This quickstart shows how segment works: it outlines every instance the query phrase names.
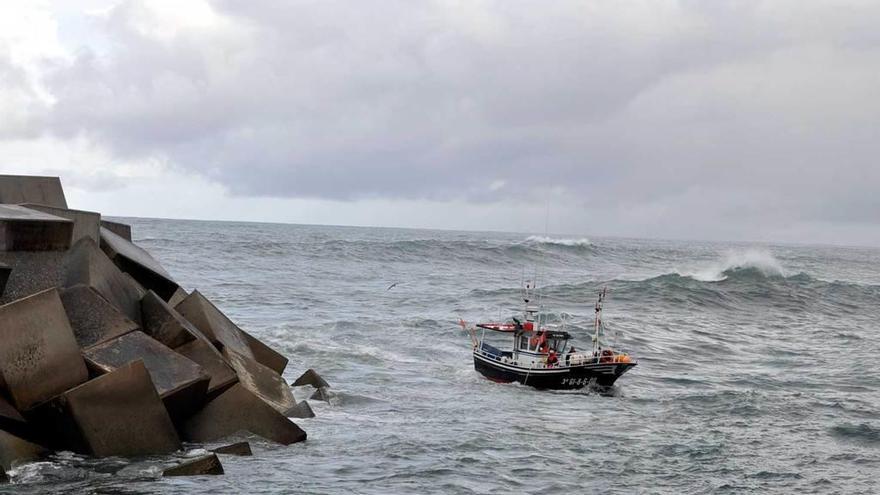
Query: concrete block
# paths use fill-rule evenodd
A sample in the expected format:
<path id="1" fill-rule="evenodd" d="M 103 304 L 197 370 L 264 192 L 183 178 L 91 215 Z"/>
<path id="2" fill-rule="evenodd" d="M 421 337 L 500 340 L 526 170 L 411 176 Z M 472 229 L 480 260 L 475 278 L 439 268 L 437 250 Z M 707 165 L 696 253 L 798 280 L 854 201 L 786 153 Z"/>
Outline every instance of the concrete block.
<path id="1" fill-rule="evenodd" d="M 223 352 L 224 357 L 236 372 L 239 379 L 240 385 L 256 395 L 279 412 L 283 414 L 294 408 L 297 404 L 289 386 L 282 377 L 267 367 L 250 358 L 236 353 L 227 348 Z"/>
<path id="2" fill-rule="evenodd" d="M 24 176 L 16 175 L 0 175 L 0 204 L 12 204 L 35 203 L 61 208 L 67 208 L 67 204 L 59 177 Z"/>
<path id="3" fill-rule="evenodd" d="M 215 397 L 234 384 L 238 382 L 238 378 L 234 370 L 230 367 L 217 349 L 205 338 L 200 338 L 174 349 L 177 353 L 198 364 L 210 378 L 207 390 L 208 397 Z"/>
<path id="4" fill-rule="evenodd" d="M 67 262 L 67 271 L 64 286 L 69 287 L 79 284 L 90 286 L 115 307 L 137 324 L 141 325 L 140 302 L 144 294 L 144 290 L 123 273 L 119 269 L 100 249 L 96 243 L 87 237 L 77 242 L 71 249 Z"/>
<path id="5" fill-rule="evenodd" d="M 211 475 L 223 475 L 224 471 L 218 457 L 214 453 L 185 461 L 174 467 L 168 468 L 163 471 L 163 476 L 167 477 L 174 476 L 188 476 Z"/>
<path id="6" fill-rule="evenodd" d="M 249 432 L 280 444 L 288 445 L 306 440 L 307 434 L 295 424 L 239 384 L 235 384 L 208 404 L 200 411 L 187 421 L 183 430 L 183 435 L 187 440 L 197 442 L 211 442 L 242 431 Z"/>
<path id="7" fill-rule="evenodd" d="M 8 278 L 5 289 L 0 297 L 0 305 L 5 304 L 29 296 L 47 289 L 59 286 L 63 283 L 66 269 L 65 261 L 67 256 L 65 252 L 55 251 L 27 252 L 23 251 L 15 252 L 8 252 L 0 251 L 0 262 L 9 267 Z"/>
<path id="8" fill-rule="evenodd" d="M 39 426 L 31 422 L 25 417 L 11 404 L 4 398 L 0 397 L 0 429 L 6 432 L 25 439 L 39 443 L 41 436 Z"/>
<path id="9" fill-rule="evenodd" d="M 288 358 L 279 353 L 264 343 L 243 330 L 240 330 L 244 336 L 247 343 L 256 361 L 268 367 L 279 374 L 283 374 L 288 362 Z"/>
<path id="10" fill-rule="evenodd" d="M 316 389 L 314 393 L 308 398 L 311 400 L 315 400 L 319 401 L 328 402 L 330 397 L 328 387 L 322 387 L 317 389 Z"/>
<path id="11" fill-rule="evenodd" d="M 197 410 L 204 402 L 210 378 L 199 365 L 174 351 L 139 331 L 135 331 L 85 350 L 83 354 L 90 367 L 103 373 L 110 373 L 136 361 L 142 361 L 159 396 L 165 404 L 172 418 L 182 418 Z"/>
<path id="12" fill-rule="evenodd" d="M 153 291 L 148 291 L 141 300 L 141 309 L 144 332 L 160 342 L 171 348 L 175 348 L 194 340 L 199 333 L 195 327 Z"/>
<path id="13" fill-rule="evenodd" d="M 240 456 L 253 456 L 252 452 L 249 442 L 238 442 L 236 443 L 212 449 L 212 452 L 216 454 L 220 454 Z"/>
<path id="14" fill-rule="evenodd" d="M 252 359 L 254 356 L 243 332 L 212 303 L 197 290 L 195 290 L 174 308 L 218 347 L 226 348 Z"/>
<path id="15" fill-rule="evenodd" d="M 11 273 L 11 268 L 7 265 L 0 263 L 0 297 L 2 297 L 6 287 L 7 282 Z"/>
<path id="16" fill-rule="evenodd" d="M 3 386 L 16 409 L 23 411 L 85 381 L 89 376 L 57 290 L 50 289 L 0 307 L 0 373 L 3 379 Z"/>
<path id="17" fill-rule="evenodd" d="M 0 396 L 0 428 L 4 428 L 7 423 L 14 424 L 19 423 L 24 424 L 26 421 L 15 407 L 10 404 L 7 400 Z"/>
<path id="18" fill-rule="evenodd" d="M 11 433 L 21 433 L 29 430 L 26 420 L 15 407 L 10 404 L 6 399 L 0 397 L 0 429 L 5 430 Z"/>
<path id="19" fill-rule="evenodd" d="M 296 387 L 309 385 L 315 388 L 321 388 L 325 387 L 329 388 L 330 386 L 317 372 L 312 369 L 309 369 L 293 382 L 292 385 Z"/>
<path id="20" fill-rule="evenodd" d="M 180 441 L 167 411 L 159 397 L 143 362 L 136 361 L 87 382 L 62 394 L 40 408 L 39 413 L 44 426 L 56 438 L 62 438 L 67 449 L 99 457 L 114 456 L 134 456 L 170 453 L 180 449 Z"/>
<path id="21" fill-rule="evenodd" d="M 74 228 L 74 222 L 68 219 L 15 205 L 0 205 L 0 251 L 64 251 L 70 247 Z"/>
<path id="22" fill-rule="evenodd" d="M 131 226 L 120 222 L 116 222 L 108 220 L 101 220 L 100 226 L 107 229 L 126 240 L 130 242 L 132 241 Z"/>
<path id="23" fill-rule="evenodd" d="M 0 430 L 0 469 L 0 473 L 4 474 L 18 464 L 36 460 L 48 453 L 47 449 L 37 444 L 31 442 L 11 433 Z"/>
<path id="24" fill-rule="evenodd" d="M 176 306 L 186 298 L 189 294 L 187 291 L 180 287 L 178 288 L 168 301 L 168 305 L 172 307 L 172 308 Z"/>
<path id="25" fill-rule="evenodd" d="M 312 409 L 306 400 L 301 401 L 294 407 L 284 413 L 285 416 L 295 418 L 312 418 L 316 416 Z"/>
<path id="26" fill-rule="evenodd" d="M 139 329 L 138 325 L 106 300 L 94 289 L 85 285 L 80 284 L 60 291 L 60 296 L 75 337 L 80 348 L 84 349 L 113 339 L 125 334 Z"/>
<path id="27" fill-rule="evenodd" d="M 179 286 L 158 261 L 153 258 L 147 251 L 107 229 L 103 227 L 100 231 L 101 240 L 100 244 L 101 248 L 114 263 L 123 271 L 129 274 L 140 284 L 148 290 L 152 290 L 165 300 L 169 300 Z"/>
<path id="28" fill-rule="evenodd" d="M 74 223 L 71 244 L 84 237 L 92 238 L 96 242 L 100 242 L 99 230 L 101 219 L 101 215 L 96 212 L 53 207 L 45 205 L 35 204 L 23 204 L 24 207 L 70 220 Z"/>

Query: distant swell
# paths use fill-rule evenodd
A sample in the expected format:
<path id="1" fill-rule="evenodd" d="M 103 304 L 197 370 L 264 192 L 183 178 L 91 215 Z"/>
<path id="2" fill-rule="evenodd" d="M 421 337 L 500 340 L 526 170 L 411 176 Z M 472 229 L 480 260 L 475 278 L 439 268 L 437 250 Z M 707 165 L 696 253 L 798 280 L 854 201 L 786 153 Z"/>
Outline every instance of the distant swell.
<path id="1" fill-rule="evenodd" d="M 369 239 L 349 240 L 333 239 L 315 243 L 307 243 L 282 247 L 279 251 L 294 250 L 306 256 L 322 257 L 329 253 L 341 258 L 350 258 L 362 260 L 399 261 L 422 264 L 427 258 L 433 262 L 448 261 L 457 263 L 468 261 L 482 265 L 515 264 L 530 267 L 543 263 L 551 263 L 559 261 L 575 264 L 583 261 L 584 257 L 591 254 L 592 245 L 588 239 L 553 238 L 537 236 L 532 236 L 521 240 L 511 239 L 504 240 L 490 239 Z"/>

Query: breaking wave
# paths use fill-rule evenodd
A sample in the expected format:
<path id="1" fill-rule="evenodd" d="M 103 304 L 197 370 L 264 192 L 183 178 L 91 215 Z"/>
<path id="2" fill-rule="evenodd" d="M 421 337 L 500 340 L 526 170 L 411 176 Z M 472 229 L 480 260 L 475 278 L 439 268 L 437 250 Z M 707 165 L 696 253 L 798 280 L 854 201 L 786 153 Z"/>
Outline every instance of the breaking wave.
<path id="1" fill-rule="evenodd" d="M 585 238 L 575 239 L 557 239 L 545 236 L 530 236 L 526 239 L 526 243 L 535 244 L 557 245 L 569 247 L 586 247 L 593 246 L 589 239 Z"/>
<path id="2" fill-rule="evenodd" d="M 722 259 L 693 270 L 676 270 L 677 275 L 703 282 L 717 282 L 725 280 L 730 276 L 739 273 L 756 273 L 768 277 L 785 277 L 786 273 L 781 264 L 768 250 L 751 249 L 742 252 L 728 251 Z"/>

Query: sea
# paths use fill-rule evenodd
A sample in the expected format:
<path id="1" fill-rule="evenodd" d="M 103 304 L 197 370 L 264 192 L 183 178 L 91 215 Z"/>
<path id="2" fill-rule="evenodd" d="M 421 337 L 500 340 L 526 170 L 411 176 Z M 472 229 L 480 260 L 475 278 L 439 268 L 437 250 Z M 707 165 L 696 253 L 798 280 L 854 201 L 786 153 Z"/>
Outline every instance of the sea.
<path id="1" fill-rule="evenodd" d="M 141 219 L 121 219 L 132 224 L 134 241 L 151 252 L 185 288 L 201 290 L 237 323 L 290 358 L 285 377 L 290 382 L 312 367 L 331 384 L 329 402 L 309 401 L 317 417 L 295 421 L 309 434 L 306 442 L 285 447 L 250 437 L 254 457 L 222 456 L 225 476 L 162 479 L 169 457 L 90 459 L 67 452 L 14 469 L 0 493 L 502 494 L 663 493 L 880 493 L 880 248 L 631 239 L 585 236 Z M 549 322 L 566 326 L 578 346 L 589 347 L 597 291 L 607 287 L 605 309 L 606 337 L 639 361 L 611 390 L 545 391 L 487 380 L 474 371 L 470 340 L 457 323 L 506 320 L 521 312 L 521 286 L 526 281 L 535 282 Z M 208 446 L 190 445 L 177 458 L 203 454 Z M 296 389 L 297 398 L 308 398 L 309 389 Z"/>

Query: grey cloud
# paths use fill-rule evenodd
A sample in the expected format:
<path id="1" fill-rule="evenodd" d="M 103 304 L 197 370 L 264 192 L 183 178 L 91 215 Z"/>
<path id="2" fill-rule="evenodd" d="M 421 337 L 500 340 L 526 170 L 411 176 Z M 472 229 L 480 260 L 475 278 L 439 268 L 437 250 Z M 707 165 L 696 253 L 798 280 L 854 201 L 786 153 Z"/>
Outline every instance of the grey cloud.
<path id="1" fill-rule="evenodd" d="M 29 79 L 23 67 L 16 64 L 4 52 L 0 44 L 0 139 L 9 139 L 30 138 L 39 135 L 43 130 L 48 109 L 48 104 L 41 98 L 33 84 Z"/>
<path id="2" fill-rule="evenodd" d="M 209 177 L 240 195 L 343 199 L 376 198 L 463 198 L 470 201 L 497 201 L 541 190 L 561 190 L 589 209 L 617 203 L 707 223 L 714 216 L 774 217 L 780 224 L 807 216 L 819 220 L 880 215 L 871 190 L 856 185 L 878 180 L 875 83 L 878 66 L 877 7 L 843 8 L 836 2 L 654 2 L 642 4 L 500 1 L 454 5 L 441 2 L 377 1 L 347 2 L 218 1 L 213 5 L 229 22 L 216 29 L 186 32 L 168 40 L 153 39 L 134 28 L 144 8 L 131 0 L 120 5 L 99 26 L 113 48 L 106 53 L 83 46 L 74 62 L 58 64 L 47 84 L 58 100 L 51 113 L 51 131 L 62 136 L 87 135 L 121 156 L 162 156 L 177 168 Z"/>
<path id="3" fill-rule="evenodd" d="M 76 188 L 91 192 L 99 192 L 116 191 L 126 188 L 128 179 L 103 170 L 88 172 L 66 169 L 53 169 L 49 168 L 43 170 L 43 173 L 50 176 L 55 175 L 63 177 L 64 186 Z"/>

